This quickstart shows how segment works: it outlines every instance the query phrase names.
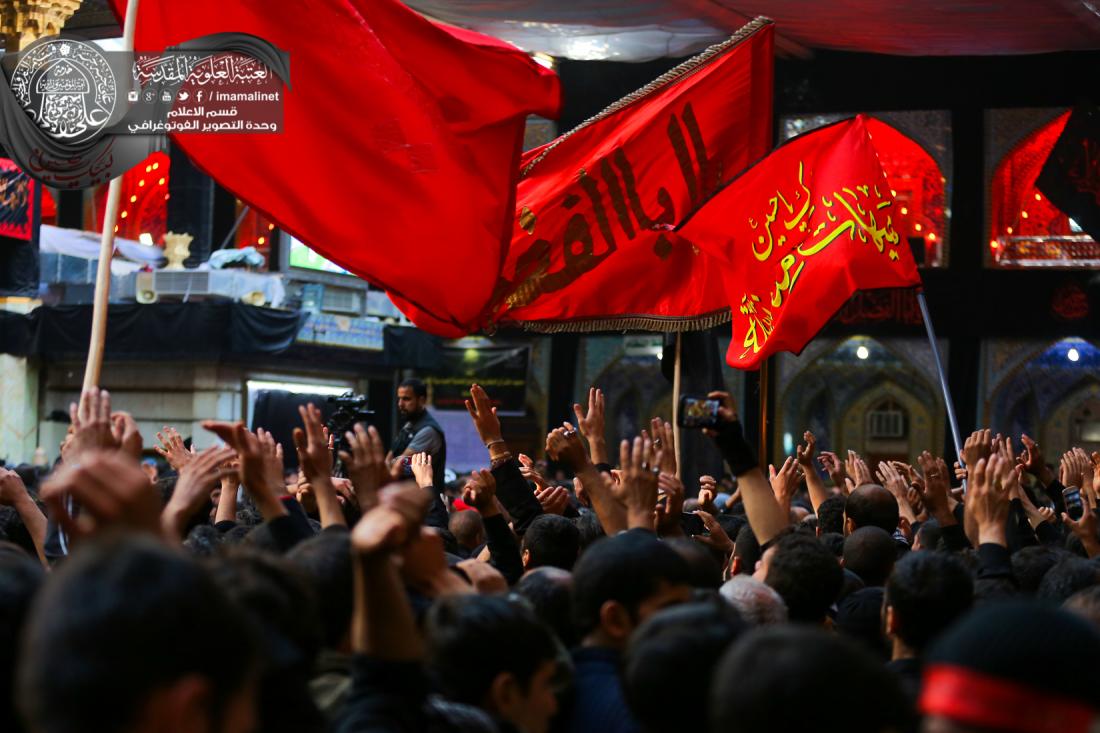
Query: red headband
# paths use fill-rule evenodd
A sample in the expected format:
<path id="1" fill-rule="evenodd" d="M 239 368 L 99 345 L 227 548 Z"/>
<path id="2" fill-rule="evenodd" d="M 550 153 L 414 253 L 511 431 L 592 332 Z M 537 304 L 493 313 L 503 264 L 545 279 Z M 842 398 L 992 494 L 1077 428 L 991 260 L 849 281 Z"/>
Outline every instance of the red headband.
<path id="1" fill-rule="evenodd" d="M 923 714 L 941 716 L 960 723 L 1014 733 L 1087 733 L 1096 713 L 1088 704 L 1045 692 L 1040 692 L 1020 683 L 996 678 L 962 667 L 941 664 L 928 666 L 924 672 L 920 708 Z"/>

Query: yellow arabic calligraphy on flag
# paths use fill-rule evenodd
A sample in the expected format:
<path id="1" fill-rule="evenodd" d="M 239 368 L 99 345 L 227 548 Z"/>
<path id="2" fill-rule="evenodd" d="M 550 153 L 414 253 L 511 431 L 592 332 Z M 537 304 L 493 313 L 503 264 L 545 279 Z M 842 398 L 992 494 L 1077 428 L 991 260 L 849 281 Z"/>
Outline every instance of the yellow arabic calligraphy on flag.
<path id="1" fill-rule="evenodd" d="M 714 197 L 680 231 L 699 248 L 726 261 L 724 280 L 734 313 L 733 336 L 728 358 L 732 365 L 750 367 L 777 350 L 799 351 L 856 290 L 886 287 L 902 287 L 921 284 L 911 254 L 893 227 L 893 199 L 861 117 L 799 137 L 780 148 Z"/>

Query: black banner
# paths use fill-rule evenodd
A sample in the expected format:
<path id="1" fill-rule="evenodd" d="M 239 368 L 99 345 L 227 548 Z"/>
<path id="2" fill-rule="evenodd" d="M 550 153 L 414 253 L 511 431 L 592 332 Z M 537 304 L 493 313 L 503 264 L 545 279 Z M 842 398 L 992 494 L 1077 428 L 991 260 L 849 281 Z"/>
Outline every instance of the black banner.
<path id="1" fill-rule="evenodd" d="M 442 410 L 465 410 L 464 401 L 469 398 L 469 386 L 476 382 L 486 390 L 500 414 L 526 415 L 526 388 L 530 350 L 528 346 L 474 348 L 446 347 L 442 349 L 442 366 L 431 376 L 427 377 L 433 407 Z"/>

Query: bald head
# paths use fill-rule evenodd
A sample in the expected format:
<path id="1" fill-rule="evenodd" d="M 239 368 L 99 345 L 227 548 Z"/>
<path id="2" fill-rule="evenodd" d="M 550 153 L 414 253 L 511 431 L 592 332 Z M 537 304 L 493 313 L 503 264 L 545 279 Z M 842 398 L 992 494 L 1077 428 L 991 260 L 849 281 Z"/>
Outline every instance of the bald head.
<path id="1" fill-rule="evenodd" d="M 899 516 L 899 509 L 897 501 L 889 491 L 880 485 L 868 484 L 856 488 L 848 497 L 845 506 L 845 533 L 850 534 L 861 527 L 878 527 L 892 535 L 898 526 Z"/>
<path id="2" fill-rule="evenodd" d="M 453 513 L 449 519 L 448 528 L 455 537 L 460 546 L 471 551 L 481 545 L 484 541 L 484 529 L 482 519 L 478 511 L 465 510 Z"/>

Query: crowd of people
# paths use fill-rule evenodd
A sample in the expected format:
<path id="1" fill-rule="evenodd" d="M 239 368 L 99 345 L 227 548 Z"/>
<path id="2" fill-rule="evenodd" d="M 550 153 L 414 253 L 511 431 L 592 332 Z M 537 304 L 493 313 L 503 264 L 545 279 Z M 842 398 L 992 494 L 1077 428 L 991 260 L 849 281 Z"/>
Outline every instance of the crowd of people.
<path id="1" fill-rule="evenodd" d="M 89 389 L 71 409 L 71 426 L 57 464 L 47 475 L 24 467 L 0 472 L 0 728 L 31 733 L 351 733 L 373 731 L 768 732 L 1088 733 L 1100 729 L 1100 542 L 1097 513 L 1100 455 L 1072 449 L 1049 466 L 1037 442 L 975 431 L 954 468 L 926 451 L 911 465 L 819 451 L 808 431 L 795 454 L 776 467 L 763 466 L 744 438 L 733 399 L 718 391 L 718 424 L 709 430 L 729 472 L 686 487 L 680 479 L 672 425 L 656 418 L 633 440 L 607 446 L 603 395 L 593 388 L 576 418 L 547 434 L 545 456 L 571 480 L 557 481 L 544 464 L 512 450 L 487 392 L 472 385 L 467 409 L 486 450 L 486 467 L 449 486 L 441 480 L 443 443 L 423 411 L 423 386 L 403 383 L 399 406 L 409 428 L 388 446 L 375 428 L 359 425 L 342 437 L 330 435 L 316 406 L 303 406 L 294 439 L 300 469 L 287 475 L 282 446 L 267 431 L 224 422 L 204 422 L 220 445 L 195 452 L 175 429 L 156 436 L 165 471 L 152 464 L 133 418 L 112 410 L 108 392 Z"/>

